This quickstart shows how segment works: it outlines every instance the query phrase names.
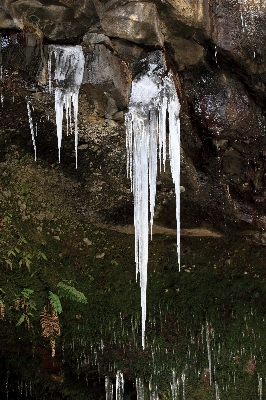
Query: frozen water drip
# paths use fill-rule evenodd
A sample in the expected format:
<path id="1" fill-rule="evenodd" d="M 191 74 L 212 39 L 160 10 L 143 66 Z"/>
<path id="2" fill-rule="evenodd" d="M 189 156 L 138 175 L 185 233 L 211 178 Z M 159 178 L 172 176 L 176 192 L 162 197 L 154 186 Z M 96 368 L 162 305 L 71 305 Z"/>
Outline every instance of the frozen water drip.
<path id="1" fill-rule="evenodd" d="M 83 78 L 85 61 L 81 45 L 80 46 L 49 45 L 48 76 L 48 87 L 50 94 L 53 90 L 52 85 L 52 57 L 54 54 L 55 62 L 54 79 L 56 83 L 56 88 L 54 89 L 56 118 L 58 145 L 59 163 L 60 161 L 60 153 L 62 137 L 63 109 L 65 108 L 67 131 L 67 135 L 69 130 L 72 132 L 72 112 L 74 119 L 75 149 L 76 157 L 76 169 L 77 167 L 78 128 L 78 99 L 79 91 Z"/>
<path id="2" fill-rule="evenodd" d="M 134 200 L 135 251 L 136 273 L 136 279 L 140 275 L 142 317 L 142 346 L 145 347 L 146 298 L 148 253 L 149 229 L 152 238 L 152 230 L 155 204 L 158 151 L 160 164 L 165 166 L 167 141 L 167 121 L 169 128 L 169 154 L 171 171 L 175 187 L 176 199 L 177 239 L 178 262 L 180 270 L 180 144 L 180 122 L 179 117 L 180 105 L 173 78 L 171 73 L 165 76 L 163 68 L 158 69 L 156 64 L 150 63 L 147 72 L 132 82 L 131 95 L 128 112 L 125 117 L 126 131 L 127 161 L 128 175 L 131 180 L 131 188 L 133 192 Z"/>

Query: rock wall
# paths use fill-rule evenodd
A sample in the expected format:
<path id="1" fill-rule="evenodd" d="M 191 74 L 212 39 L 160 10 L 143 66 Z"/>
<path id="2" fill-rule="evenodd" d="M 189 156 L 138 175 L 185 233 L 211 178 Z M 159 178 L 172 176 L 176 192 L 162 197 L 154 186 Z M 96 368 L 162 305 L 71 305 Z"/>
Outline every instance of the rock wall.
<path id="1" fill-rule="evenodd" d="M 5 98 L 13 95 L 30 98 L 35 108 L 47 112 L 52 109 L 52 100 L 47 94 L 47 45 L 51 43 L 66 44 L 82 44 L 86 59 L 86 66 L 81 93 L 83 104 L 82 113 L 106 122 L 122 130 L 124 114 L 127 108 L 132 78 L 145 69 L 145 59 L 151 51 L 164 51 L 168 67 L 174 73 L 181 102 L 182 156 L 182 169 L 181 224 L 185 227 L 207 224 L 217 227 L 256 227 L 263 230 L 266 224 L 265 189 L 266 158 L 265 133 L 265 105 L 266 61 L 265 38 L 266 6 L 262 0 L 157 0 L 151 1 L 101 0 L 2 0 L 0 4 L 1 52 L 2 76 L 1 91 Z M 167 172 L 158 179 L 158 192 L 157 223 L 175 227 L 173 186 Z M 129 193 L 120 208 L 125 214 L 132 205 Z M 120 148 L 116 155 L 118 162 L 125 159 L 125 149 Z M 111 195 L 106 192 L 102 194 L 103 200 Z M 6 133 L 4 124 L 0 131 Z"/>

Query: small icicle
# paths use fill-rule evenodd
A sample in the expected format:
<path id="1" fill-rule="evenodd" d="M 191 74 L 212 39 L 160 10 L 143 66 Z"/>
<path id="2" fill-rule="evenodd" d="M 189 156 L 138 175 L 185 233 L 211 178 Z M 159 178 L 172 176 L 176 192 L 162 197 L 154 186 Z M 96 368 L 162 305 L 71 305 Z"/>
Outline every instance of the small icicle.
<path id="1" fill-rule="evenodd" d="M 212 384 L 212 363 L 211 354 L 210 337 L 210 329 L 211 329 L 209 325 L 208 321 L 206 321 L 206 338 L 207 352 L 208 356 L 209 370 L 209 375 L 210 387 Z"/>
<path id="2" fill-rule="evenodd" d="M 123 373 L 121 371 L 117 371 L 116 378 L 116 400 L 123 400 L 124 388 L 124 382 Z"/>
<path id="3" fill-rule="evenodd" d="M 177 377 L 176 376 L 176 372 L 174 369 L 172 372 L 172 383 L 170 383 L 171 390 L 172 396 L 172 400 L 176 400 L 178 399 L 179 389 L 179 381 Z"/>
<path id="4" fill-rule="evenodd" d="M 76 166 L 77 169 L 78 126 L 78 99 L 79 89 L 83 79 L 85 60 L 81 46 L 72 46 L 50 45 L 49 48 L 48 71 L 48 87 L 50 94 L 52 91 L 52 74 L 51 70 L 52 58 L 53 53 L 55 57 L 55 64 L 54 79 L 57 83 L 54 93 L 55 93 L 55 106 L 57 130 L 59 163 L 60 161 L 60 155 L 62 136 L 63 108 L 65 107 L 67 125 L 67 135 L 70 127 L 71 134 L 72 132 L 72 125 L 71 116 L 72 110 L 71 103 L 73 106 L 74 126 L 75 142 Z"/>
<path id="5" fill-rule="evenodd" d="M 27 106 L 28 116 L 30 128 L 32 139 L 33 147 L 34 145 L 35 160 L 36 162 L 36 145 L 35 141 L 34 130 L 32 118 L 31 111 L 31 107 L 33 108 L 31 103 L 30 100 L 27 100 Z"/>
<path id="6" fill-rule="evenodd" d="M 151 380 L 149 383 L 150 399 L 151 400 L 159 400 L 158 394 L 158 390 L 157 385 L 154 385 Z"/>
<path id="7" fill-rule="evenodd" d="M 185 386 L 186 376 L 184 371 L 181 376 L 183 387 L 183 400 L 185 400 Z"/>
<path id="8" fill-rule="evenodd" d="M 215 382 L 215 388 L 216 400 L 220 400 L 219 389 L 218 384 L 219 383 Z"/>
<path id="9" fill-rule="evenodd" d="M 144 400 L 145 392 L 143 379 L 141 378 L 136 378 L 136 386 L 137 396 L 137 400 Z"/>
<path id="10" fill-rule="evenodd" d="M 262 382 L 263 384 L 262 377 L 260 377 L 259 373 L 258 375 L 258 388 L 259 400 L 262 400 L 263 398 L 263 387 Z"/>
<path id="11" fill-rule="evenodd" d="M 107 375 L 105 378 L 105 386 L 106 400 L 113 400 L 113 384 L 111 378 L 110 379 Z"/>

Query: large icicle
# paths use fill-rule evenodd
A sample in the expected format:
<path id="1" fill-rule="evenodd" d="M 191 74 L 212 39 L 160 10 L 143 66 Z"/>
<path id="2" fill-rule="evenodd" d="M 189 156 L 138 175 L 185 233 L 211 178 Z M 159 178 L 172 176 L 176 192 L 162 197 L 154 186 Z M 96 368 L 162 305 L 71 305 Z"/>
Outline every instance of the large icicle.
<path id="1" fill-rule="evenodd" d="M 163 77 L 164 69 L 158 69 L 156 64 L 150 63 L 148 71 L 138 79 L 133 80 L 129 108 L 125 120 L 127 133 L 126 137 L 128 174 L 131 179 L 131 186 L 134 197 L 135 252 L 136 275 L 140 274 L 142 318 L 142 346 L 145 347 L 146 298 L 148 251 L 149 220 L 150 213 L 150 230 L 152 236 L 152 230 L 156 192 L 157 160 L 157 153 L 159 147 L 159 160 L 165 167 L 166 151 L 167 111 L 169 116 L 169 153 L 171 169 L 176 193 L 177 238 L 178 262 L 180 268 L 180 201 L 179 189 L 180 181 L 180 130 L 179 115 L 180 105 L 176 92 L 172 74 Z"/>
<path id="2" fill-rule="evenodd" d="M 52 92 L 52 75 L 51 71 L 52 65 L 52 56 L 54 53 L 55 59 L 55 63 L 54 80 L 56 81 L 55 96 L 55 106 L 58 142 L 59 161 L 60 163 L 60 153 L 62 137 L 63 110 L 65 106 L 67 126 L 67 133 L 68 135 L 69 125 L 72 132 L 71 114 L 72 116 L 72 104 L 73 106 L 75 142 L 76 164 L 77 168 L 78 127 L 78 99 L 79 89 L 82 82 L 84 70 L 85 61 L 81 45 L 80 46 L 49 45 L 48 75 L 48 81 L 49 91 Z"/>

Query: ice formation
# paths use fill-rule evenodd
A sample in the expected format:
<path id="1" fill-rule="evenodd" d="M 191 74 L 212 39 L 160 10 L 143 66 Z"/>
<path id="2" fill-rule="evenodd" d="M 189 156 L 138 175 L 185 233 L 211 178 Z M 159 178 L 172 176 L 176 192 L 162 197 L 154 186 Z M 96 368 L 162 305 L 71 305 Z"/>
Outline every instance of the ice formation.
<path id="1" fill-rule="evenodd" d="M 111 378 L 110 378 L 106 376 L 105 379 L 105 386 L 106 400 L 113 400 L 113 384 Z"/>
<path id="2" fill-rule="evenodd" d="M 116 378 L 116 400 L 121 400 L 123 399 L 124 389 L 124 382 L 123 373 L 121 371 L 117 371 Z"/>
<path id="3" fill-rule="evenodd" d="M 176 371 L 174 369 L 172 372 L 172 382 L 170 384 L 172 396 L 172 400 L 176 400 L 178 399 L 179 391 L 179 380 L 176 375 Z"/>
<path id="4" fill-rule="evenodd" d="M 55 62 L 54 79 L 56 83 L 54 92 L 55 98 L 55 107 L 58 143 L 59 161 L 60 163 L 60 153 L 62 137 L 63 109 L 65 108 L 67 128 L 67 135 L 69 131 L 69 128 L 72 134 L 72 104 L 73 106 L 74 128 L 75 140 L 76 168 L 77 166 L 78 127 L 78 99 L 79 89 L 83 79 L 85 60 L 81 46 L 49 45 L 48 76 L 49 93 L 52 92 L 52 57 L 54 54 Z"/>
<path id="5" fill-rule="evenodd" d="M 135 250 L 136 275 L 140 274 L 142 318 L 142 346 L 145 347 L 146 296 L 148 252 L 149 228 L 152 236 L 152 229 L 156 194 L 157 156 L 158 150 L 160 164 L 165 166 L 167 142 L 167 118 L 169 129 L 169 156 L 172 175 L 175 186 L 176 200 L 177 235 L 178 264 L 180 268 L 180 181 L 180 124 L 179 115 L 180 105 L 171 72 L 164 76 L 163 68 L 159 70 L 157 64 L 150 63 L 147 72 L 138 79 L 133 80 L 128 113 L 125 118 L 128 174 L 131 179 L 131 188 L 133 192 L 134 200 Z"/>
<path id="6" fill-rule="evenodd" d="M 33 108 L 32 104 L 31 104 L 30 100 L 27 100 L 27 107 L 29 123 L 32 138 L 33 148 L 34 146 L 35 162 L 36 160 L 36 147 L 35 136 L 33 123 L 32 119 L 31 108 Z M 37 135 L 37 129 L 36 131 L 36 137 Z"/>
<path id="7" fill-rule="evenodd" d="M 143 400 L 145 399 L 145 395 L 144 382 L 142 378 L 136 378 L 136 386 L 137 396 L 137 400 Z"/>
<path id="8" fill-rule="evenodd" d="M 248 36 L 252 37 L 258 34 L 257 29 L 257 23 L 264 12 L 265 14 L 266 5 L 264 1 L 260 0 L 237 0 L 237 3 L 240 9 L 240 16 L 242 28 L 243 33 L 247 32 Z"/>

